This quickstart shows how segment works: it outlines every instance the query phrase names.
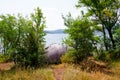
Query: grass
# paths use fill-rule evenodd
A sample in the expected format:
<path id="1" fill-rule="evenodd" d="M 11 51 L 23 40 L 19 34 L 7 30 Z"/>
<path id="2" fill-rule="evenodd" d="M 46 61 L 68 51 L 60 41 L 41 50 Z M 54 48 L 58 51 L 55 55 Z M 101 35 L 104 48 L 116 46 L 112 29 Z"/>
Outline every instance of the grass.
<path id="1" fill-rule="evenodd" d="M 85 71 L 80 70 L 79 68 L 70 68 L 72 69 L 68 69 L 64 72 L 62 80 L 119 80 L 120 78 L 117 77 L 119 76 L 111 76 L 107 74 L 100 72 L 93 72 L 89 73 Z"/>
<path id="2" fill-rule="evenodd" d="M 27 70 L 23 69 L 24 70 L 19 69 L 15 69 L 15 70 L 4 71 L 0 73 L 0 80 L 55 80 L 53 73 L 54 72 L 50 69 L 44 69 L 30 70 L 31 69 Z"/>
<path id="3" fill-rule="evenodd" d="M 113 62 L 110 66 L 110 68 L 103 71 L 104 72 L 96 71 L 90 72 L 84 71 L 80 69 L 80 65 L 68 64 L 51 65 L 47 66 L 49 67 L 44 68 L 40 68 L 35 70 L 29 69 L 25 70 L 27 69 L 13 68 L 7 68 L 9 67 L 7 66 L 12 67 L 11 65 L 13 64 L 12 62 L 10 66 L 10 62 L 9 65 L 5 65 L 3 66 L 4 68 L 0 70 L 0 80 L 120 80 L 120 61 L 116 61 L 118 62 Z M 60 79 L 56 79 L 58 78 L 55 76 L 58 76 L 54 74 L 58 72 L 55 72 L 61 70 L 59 69 L 63 70 L 63 74 L 62 72 L 61 74 L 59 73 L 62 77 Z M 2 66 L 1 64 L 0 66 Z M 6 66 L 8 67 L 5 67 Z M 7 69 L 4 69 L 5 68 Z"/>

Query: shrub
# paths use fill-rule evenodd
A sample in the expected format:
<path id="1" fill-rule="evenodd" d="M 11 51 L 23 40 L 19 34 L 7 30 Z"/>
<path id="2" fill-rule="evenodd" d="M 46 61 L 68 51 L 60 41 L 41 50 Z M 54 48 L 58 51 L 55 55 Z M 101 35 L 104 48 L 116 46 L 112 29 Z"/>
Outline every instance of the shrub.
<path id="1" fill-rule="evenodd" d="M 31 14 L 29 18 L 27 17 L 23 17 L 20 15 L 19 14 L 16 18 L 14 15 L 7 14 L 9 15 L 0 15 L 0 36 L 2 45 L 4 50 L 4 54 L 8 54 L 13 61 L 14 59 L 15 64 L 19 65 L 20 66 L 29 67 L 27 66 L 33 67 L 37 67 L 43 65 L 45 57 L 44 59 L 44 55 L 45 52 L 44 47 L 44 38 L 45 34 L 44 30 L 45 26 L 45 20 L 42 13 L 41 9 L 37 8 L 34 13 Z"/>
<path id="2" fill-rule="evenodd" d="M 0 53 L 0 63 L 6 62 L 10 60 L 10 55 L 6 54 L 5 55 Z"/>
<path id="3" fill-rule="evenodd" d="M 108 61 L 120 59 L 120 48 L 116 48 L 118 49 L 114 49 L 107 51 L 100 50 L 99 55 L 98 53 L 96 59 L 104 61 Z"/>
<path id="4" fill-rule="evenodd" d="M 65 25 L 67 28 L 65 29 L 65 33 L 69 34 L 68 35 L 68 36 L 65 40 L 64 42 L 69 46 L 75 49 L 75 53 L 74 51 L 73 53 L 76 58 L 76 60 L 74 61 L 79 62 L 83 60 L 83 59 L 89 57 L 87 56 L 91 56 L 90 55 L 94 49 L 93 42 L 96 42 L 96 39 L 94 35 L 94 29 L 95 31 L 94 27 L 94 23 L 87 18 L 83 15 L 81 17 L 75 18 L 77 19 L 72 18 L 71 14 L 68 14 L 70 15 L 66 15 L 68 16 L 66 17 L 63 16 L 64 21 Z M 70 54 L 71 55 L 69 52 L 68 55 Z"/>
<path id="5" fill-rule="evenodd" d="M 92 54 L 89 54 L 85 53 L 80 50 L 76 51 L 75 49 L 69 49 L 71 50 L 67 50 L 69 51 L 63 55 L 61 59 L 62 62 L 65 63 L 78 63 L 86 58 Z"/>
<path id="6" fill-rule="evenodd" d="M 22 23 L 21 24 L 27 28 L 22 27 L 24 28 L 20 29 L 22 28 L 18 28 L 21 30 L 19 37 L 20 35 L 19 39 L 20 38 L 18 42 L 19 45 L 16 46 L 16 50 L 14 54 L 13 52 L 13 58 L 16 64 L 20 65 L 18 66 L 31 67 L 35 67 L 35 68 L 40 66 L 44 66 L 43 65 L 45 61 L 45 59 L 44 52 L 45 54 L 44 45 L 44 35 L 45 37 L 44 26 L 45 28 L 44 18 L 43 18 L 41 10 L 38 7 L 35 12 L 36 13 L 31 14 L 31 19 L 33 20 L 29 20 L 23 19 L 25 20 L 25 24 L 24 22 Z M 21 20 L 23 20 L 22 18 Z"/>
<path id="7" fill-rule="evenodd" d="M 75 55 L 76 51 L 74 50 L 69 50 L 68 52 L 64 54 L 61 58 L 61 61 L 64 63 L 75 63 L 76 59 L 76 56 Z"/>
<path id="8" fill-rule="evenodd" d="M 118 48 L 116 49 L 108 51 L 110 52 L 110 56 L 112 60 L 119 59 L 120 59 L 120 48 Z"/>
<path id="9" fill-rule="evenodd" d="M 106 62 L 111 61 L 110 56 L 111 55 L 107 52 L 100 52 L 95 58 L 98 60 L 105 61 Z"/>

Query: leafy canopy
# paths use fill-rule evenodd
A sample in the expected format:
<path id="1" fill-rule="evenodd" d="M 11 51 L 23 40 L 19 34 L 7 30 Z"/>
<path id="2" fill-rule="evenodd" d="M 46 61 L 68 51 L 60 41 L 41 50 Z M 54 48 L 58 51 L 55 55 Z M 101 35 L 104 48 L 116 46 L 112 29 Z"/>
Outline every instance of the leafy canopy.
<path id="1" fill-rule="evenodd" d="M 2 40 L 4 53 L 7 54 L 9 54 L 12 59 L 17 65 L 22 66 L 29 67 L 27 66 L 34 67 L 38 67 L 42 65 L 43 65 L 45 59 L 44 52 L 45 54 L 44 48 L 44 44 L 45 40 L 44 38 L 45 34 L 44 29 L 46 25 L 45 24 L 45 18 L 43 16 L 42 12 L 40 8 L 36 8 L 34 13 L 31 14 L 30 18 L 26 17 L 22 17 L 19 13 L 17 17 L 16 17 L 13 15 L 7 14 L 9 15 L 0 15 L 0 31 L 1 29 L 0 37 Z"/>

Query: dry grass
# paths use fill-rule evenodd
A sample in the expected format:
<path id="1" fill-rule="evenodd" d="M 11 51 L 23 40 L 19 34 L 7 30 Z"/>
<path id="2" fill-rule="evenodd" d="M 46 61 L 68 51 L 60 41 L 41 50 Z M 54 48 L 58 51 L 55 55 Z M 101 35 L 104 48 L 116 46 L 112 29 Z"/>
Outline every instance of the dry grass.
<path id="1" fill-rule="evenodd" d="M 89 73 L 85 71 L 80 70 L 79 68 L 74 68 L 74 67 L 70 69 L 68 69 L 66 70 L 63 75 L 62 80 L 120 80 L 120 78 L 119 78 L 116 76 L 111 76 L 107 74 L 100 72 L 93 72 Z"/>
<path id="2" fill-rule="evenodd" d="M 53 70 L 48 68 L 40 68 L 35 70 L 29 69 L 25 70 L 27 69 L 14 68 L 10 69 L 11 65 L 12 65 L 12 62 L 10 66 L 10 64 L 9 62 L 9 66 L 7 65 L 3 67 L 3 66 L 0 67 L 1 68 L 2 68 L 0 72 L 0 80 L 55 80 L 54 73 L 53 75 Z M 3 65 L 5 63 L 0 64 Z M 10 70 L 8 70 L 9 67 Z"/>
<path id="3" fill-rule="evenodd" d="M 29 70 L 22 69 L 22 70 L 18 68 L 14 69 L 16 68 L 11 69 L 10 68 L 8 68 L 11 67 L 12 63 L 7 64 L 6 67 L 5 67 L 5 65 L 5 63 L 3 67 L 2 66 L 1 65 L 4 63 L 1 64 L 0 63 L 0 68 L 1 70 L 1 66 L 2 68 L 4 69 L 3 70 L 0 71 L 0 80 L 120 80 L 120 61 L 118 62 L 114 62 L 111 64 L 111 68 L 109 69 L 107 69 L 102 72 L 99 71 L 93 72 L 82 71 L 80 68 L 80 65 L 67 64 L 51 65 L 50 64 L 47 68 L 43 68 L 39 69 L 41 68 L 35 70 L 27 69 Z M 7 68 L 7 70 L 5 70 L 4 68 L 6 68 L 7 67 Z M 65 72 L 58 71 L 61 70 Z M 8 67 L 7 66 L 8 66 L 8 65 L 10 66 Z M 10 69 L 9 71 L 8 69 Z M 58 74 L 58 78 L 57 76 Z"/>
<path id="4" fill-rule="evenodd" d="M 62 80 L 120 80 L 120 61 L 116 62 L 114 62 L 109 66 L 111 66 L 108 70 L 107 65 L 105 69 L 105 67 L 101 67 L 101 62 L 100 64 L 98 67 L 96 66 L 93 67 L 98 69 L 90 69 L 93 70 L 97 70 L 99 71 L 91 71 L 89 72 L 84 70 L 84 71 L 80 69 L 81 65 L 68 65 L 69 67 L 65 70 L 63 75 Z M 92 65 L 96 65 L 93 63 L 91 64 L 91 63 L 90 59 L 88 63 L 87 61 L 87 66 L 91 67 L 91 65 Z M 98 61 L 97 64 L 98 66 Z M 98 70 L 99 68 L 100 70 Z M 96 61 L 95 62 L 96 64 Z"/>
<path id="5" fill-rule="evenodd" d="M 12 70 L 9 71 L 5 71 L 0 73 L 0 80 L 55 80 L 53 73 L 54 72 L 50 69 L 45 69 L 31 70 L 25 70 L 17 69 L 15 70 L 10 71 Z"/>
<path id="6" fill-rule="evenodd" d="M 114 76 L 119 77 L 120 80 L 120 61 L 114 61 L 116 62 L 112 62 L 110 70 L 112 72 L 111 76 Z"/>

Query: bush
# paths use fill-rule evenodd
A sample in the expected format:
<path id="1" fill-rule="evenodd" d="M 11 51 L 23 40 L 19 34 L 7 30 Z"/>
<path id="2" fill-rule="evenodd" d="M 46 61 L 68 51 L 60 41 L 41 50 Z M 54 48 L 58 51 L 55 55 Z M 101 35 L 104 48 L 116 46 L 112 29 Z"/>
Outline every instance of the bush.
<path id="1" fill-rule="evenodd" d="M 120 49 L 118 48 L 116 49 L 115 49 L 107 51 L 100 50 L 99 53 L 98 55 L 97 53 L 96 59 L 104 61 L 108 61 L 120 59 Z"/>
<path id="2" fill-rule="evenodd" d="M 44 64 L 44 52 L 45 54 L 44 45 L 45 40 L 44 38 L 45 34 L 44 30 L 45 26 L 45 18 L 43 16 L 41 9 L 37 8 L 34 13 L 31 14 L 29 18 L 27 17 L 23 17 L 20 15 L 19 15 L 16 17 L 9 14 L 7 15 L 0 15 L 0 32 L 1 32 L 0 36 L 2 45 L 4 50 L 4 54 L 8 54 L 13 61 L 14 59 L 15 64 L 20 65 L 18 66 L 31 67 L 36 67 L 40 66 Z"/>
<path id="3" fill-rule="evenodd" d="M 97 60 L 105 61 L 106 62 L 111 61 L 109 52 L 101 50 L 99 52 L 95 57 Z"/>
<path id="4" fill-rule="evenodd" d="M 94 26 L 94 23 L 87 18 L 83 15 L 81 16 L 83 17 L 79 17 L 75 19 L 73 18 L 72 17 L 70 13 L 69 15 L 66 16 L 68 17 L 64 17 L 63 15 L 64 22 L 67 28 L 65 29 L 65 33 L 69 34 L 68 35 L 68 36 L 64 41 L 64 43 L 71 47 L 75 49 L 74 53 L 73 51 L 75 58 L 76 56 L 76 58 L 75 62 L 79 63 L 81 61 L 85 58 L 86 58 L 91 55 L 91 54 L 94 49 L 93 42 L 96 42 L 97 41 L 95 36 L 94 35 L 94 30 L 95 30 L 93 26 Z M 70 53 L 67 55 L 71 55 Z"/>
<path id="5" fill-rule="evenodd" d="M 74 50 L 69 50 L 68 52 L 64 54 L 61 58 L 61 62 L 66 63 L 75 63 L 76 61 L 76 56 L 75 55 L 76 51 Z"/>
<path id="6" fill-rule="evenodd" d="M 116 49 L 108 51 L 110 52 L 110 56 L 112 60 L 119 59 L 120 59 L 120 48 L 118 48 Z"/>
<path id="7" fill-rule="evenodd" d="M 77 51 L 76 52 L 76 60 L 78 64 L 81 60 L 82 61 L 87 58 L 91 56 L 92 56 L 92 52 L 87 51 L 87 49 L 81 49 Z"/>
<path id="8" fill-rule="evenodd" d="M 79 62 L 84 60 L 86 58 L 92 54 L 88 54 L 84 52 L 83 52 L 80 50 L 76 51 L 75 49 L 72 49 L 70 50 L 62 56 L 61 61 L 64 63 L 79 63 Z"/>
<path id="9" fill-rule="evenodd" d="M 44 53 L 45 53 L 44 46 L 44 41 L 41 40 L 43 40 L 43 36 L 44 36 L 43 34 L 42 36 L 40 35 L 45 33 L 41 30 L 40 32 L 38 28 L 34 27 L 35 28 L 31 27 L 27 30 L 30 30 L 27 32 L 26 30 L 26 32 L 20 41 L 20 45 L 17 46 L 16 51 L 17 52 L 13 53 L 13 58 L 15 63 L 22 67 L 22 66 L 27 67 L 36 67 L 43 66 L 44 62 L 45 62 L 45 58 Z M 34 30 L 36 29 L 39 31 Z M 25 41 L 22 41 L 23 40 Z"/>
<path id="10" fill-rule="evenodd" d="M 7 62 L 10 60 L 10 56 L 7 54 L 3 55 L 5 54 L 0 53 L 0 63 Z"/>
<path id="11" fill-rule="evenodd" d="M 13 57 L 15 63 L 20 67 L 25 67 L 25 68 L 29 67 L 33 67 L 36 68 L 44 65 L 45 61 L 45 56 L 41 54 L 43 53 L 38 53 L 28 52 L 24 49 L 20 49 L 18 53 L 14 53 L 17 55 L 13 55 L 14 59 Z"/>

